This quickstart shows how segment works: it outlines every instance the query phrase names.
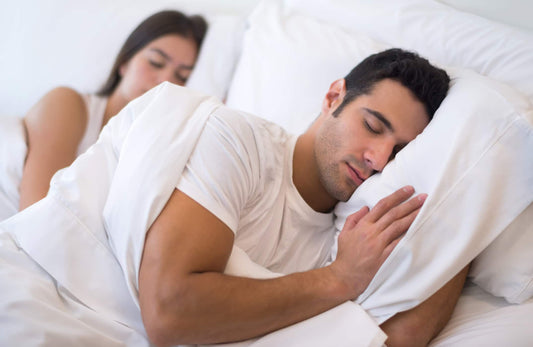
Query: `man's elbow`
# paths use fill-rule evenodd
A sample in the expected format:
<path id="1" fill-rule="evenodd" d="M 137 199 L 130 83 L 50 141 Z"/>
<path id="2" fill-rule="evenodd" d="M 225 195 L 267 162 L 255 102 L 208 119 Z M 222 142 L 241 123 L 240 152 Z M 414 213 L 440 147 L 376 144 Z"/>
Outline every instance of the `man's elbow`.
<path id="1" fill-rule="evenodd" d="M 424 347 L 428 345 L 431 339 L 430 335 L 420 327 L 408 326 L 410 327 L 405 327 L 400 331 L 394 331 L 389 333 L 385 345 L 388 347 Z"/>
<path id="2" fill-rule="evenodd" d="M 149 297 L 141 297 L 140 303 L 142 320 L 148 337 L 152 344 L 159 347 L 176 345 L 190 343 L 188 333 L 190 333 L 188 318 L 183 309 L 181 303 L 187 300 L 179 291 L 170 296 L 159 292 Z"/>
<path id="3" fill-rule="evenodd" d="M 148 338 L 153 345 L 160 347 L 173 346 L 179 344 L 179 337 L 176 331 L 174 331 L 170 330 L 168 325 L 163 322 L 161 318 L 155 317 L 145 318 L 143 317 L 145 328 Z M 169 333 L 172 331 L 172 335 Z"/>

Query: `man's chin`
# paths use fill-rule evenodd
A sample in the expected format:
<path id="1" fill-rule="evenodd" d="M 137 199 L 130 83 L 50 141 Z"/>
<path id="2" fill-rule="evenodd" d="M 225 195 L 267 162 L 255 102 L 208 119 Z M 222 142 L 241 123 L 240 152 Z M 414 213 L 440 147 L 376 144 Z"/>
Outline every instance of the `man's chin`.
<path id="1" fill-rule="evenodd" d="M 348 189 L 342 192 L 338 192 L 337 196 L 337 200 L 341 202 L 347 202 L 351 197 L 355 191 L 358 187 L 357 185 L 356 187 L 352 189 Z"/>

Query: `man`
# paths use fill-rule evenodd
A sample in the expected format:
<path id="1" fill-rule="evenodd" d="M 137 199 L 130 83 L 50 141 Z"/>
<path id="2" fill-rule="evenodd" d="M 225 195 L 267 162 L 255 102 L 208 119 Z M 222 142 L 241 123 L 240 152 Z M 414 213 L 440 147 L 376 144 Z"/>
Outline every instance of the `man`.
<path id="1" fill-rule="evenodd" d="M 449 77 L 415 54 L 399 50 L 390 50 L 368 57 L 343 79 L 334 82 L 325 96 L 320 116 L 301 137 L 292 136 L 273 123 L 232 110 L 178 86 L 161 85 L 130 104 L 104 129 L 97 143 L 72 164 L 54 176 L 48 196 L 0 225 L 0 320 L 3 324 L 0 344 L 68 344 L 86 342 L 91 345 L 147 345 L 146 335 L 156 345 L 219 343 L 256 337 L 306 319 L 355 298 L 362 292 L 416 216 L 425 198 L 424 194 L 408 200 L 413 193 L 411 186 L 399 190 L 370 210 L 363 208 L 350 217 L 340 235 L 337 259 L 327 267 L 334 234 L 332 209 L 338 201 L 345 201 L 366 178 L 382 169 L 395 153 L 423 130 L 448 90 Z M 391 346 L 402 344 L 405 335 L 411 345 L 425 345 L 449 318 L 465 278 L 463 272 L 419 307 L 397 315 L 383 325 Z M 288 275 L 268 280 L 257 280 L 223 274 L 234 244 L 261 266 Z"/>
<path id="2" fill-rule="evenodd" d="M 323 102 L 321 115 L 307 131 L 296 139 L 264 121 L 231 113 L 213 117 L 203 134 L 180 181 L 164 209 L 148 231 L 139 276 L 139 290 L 141 313 L 150 339 L 159 346 L 183 343 L 211 343 L 240 340 L 258 336 L 308 318 L 356 297 L 363 292 L 375 273 L 413 221 L 425 197 L 419 196 L 404 203 L 414 191 L 409 186 L 386 198 L 371 211 L 363 209 L 354 214 L 346 224 L 340 236 L 338 257 L 330 266 L 314 269 L 325 262 L 331 242 L 331 211 L 338 201 L 346 201 L 360 184 L 373 173 L 381 171 L 394 154 L 423 130 L 447 92 L 449 79 L 444 71 L 434 68 L 425 60 L 411 53 L 394 49 L 367 58 L 344 78 L 332 84 Z M 224 269 L 234 243 L 240 246 L 257 262 L 271 269 L 294 274 L 271 280 L 256 280 L 223 275 Z M 419 337 L 425 345 L 448 318 L 455 302 L 452 298 L 447 310 L 434 303 L 440 297 L 460 292 L 464 272 L 457 281 L 432 298 L 434 315 L 423 323 L 429 328 L 418 331 L 399 317 L 390 321 L 390 332 L 403 334 L 401 327 L 410 326 L 416 338 L 409 336 L 413 346 Z M 410 312 L 405 317 L 416 318 L 421 316 Z M 428 306 L 422 305 L 419 312 L 427 312 Z M 389 343 L 398 338 L 393 334 Z"/>

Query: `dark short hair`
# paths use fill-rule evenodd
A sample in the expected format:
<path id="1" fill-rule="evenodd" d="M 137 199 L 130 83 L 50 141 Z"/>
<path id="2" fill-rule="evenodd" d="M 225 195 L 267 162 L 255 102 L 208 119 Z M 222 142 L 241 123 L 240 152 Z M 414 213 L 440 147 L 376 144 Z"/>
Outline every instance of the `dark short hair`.
<path id="1" fill-rule="evenodd" d="M 104 96 L 108 96 L 115 90 L 121 79 L 119 71 L 121 65 L 127 62 L 139 51 L 151 42 L 160 37 L 169 34 L 177 34 L 183 37 L 192 39 L 196 44 L 199 51 L 207 29 L 207 23 L 204 18 L 198 15 L 188 16 L 178 11 L 170 10 L 166 10 L 154 14 L 147 18 L 136 27 L 126 40 L 119 52 L 116 58 L 110 73 L 105 83 L 98 91 L 98 95 Z"/>
<path id="2" fill-rule="evenodd" d="M 384 79 L 391 79 L 399 82 L 410 90 L 416 98 L 422 102 L 429 117 L 431 119 L 445 97 L 449 88 L 450 79 L 448 75 L 444 70 L 432 65 L 427 59 L 421 57 L 416 53 L 397 48 L 393 48 L 369 56 L 362 61 L 346 75 L 345 79 L 346 89 L 346 94 L 340 106 L 334 111 L 333 115 L 337 116 L 345 106 L 358 96 L 371 93 L 372 89 L 376 83 Z"/>

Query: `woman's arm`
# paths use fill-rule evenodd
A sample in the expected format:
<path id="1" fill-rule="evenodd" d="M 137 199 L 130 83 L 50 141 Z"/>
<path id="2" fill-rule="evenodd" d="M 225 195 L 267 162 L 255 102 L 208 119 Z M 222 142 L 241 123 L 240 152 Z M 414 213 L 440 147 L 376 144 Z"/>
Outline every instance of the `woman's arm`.
<path id="1" fill-rule="evenodd" d="M 25 126 L 27 134 L 28 150 L 23 172 L 20 188 L 20 198 L 19 209 L 21 210 L 41 199 L 47 194 L 51 178 L 56 171 L 71 164 L 76 156 L 78 146 L 84 134 L 87 122 L 87 112 L 85 104 L 81 96 L 74 90 L 64 87 L 58 87 L 47 93 L 38 103 L 33 106 L 24 119 Z"/>

